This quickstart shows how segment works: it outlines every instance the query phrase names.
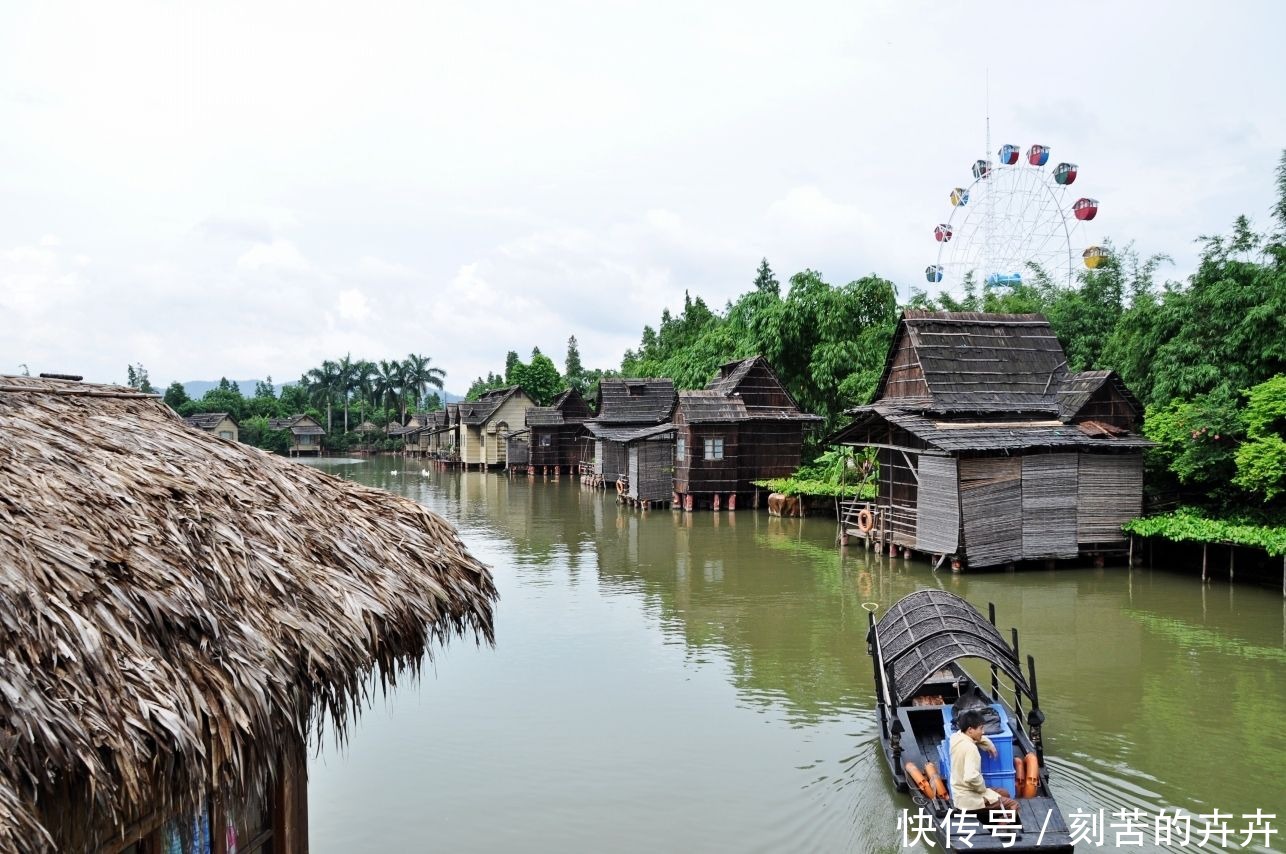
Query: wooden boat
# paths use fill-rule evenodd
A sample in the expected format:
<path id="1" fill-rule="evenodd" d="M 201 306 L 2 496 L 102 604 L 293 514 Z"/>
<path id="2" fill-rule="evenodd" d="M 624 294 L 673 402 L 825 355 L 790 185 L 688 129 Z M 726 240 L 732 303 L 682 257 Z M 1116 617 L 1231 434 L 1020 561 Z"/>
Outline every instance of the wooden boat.
<path id="1" fill-rule="evenodd" d="M 1028 672 L 1024 675 L 1019 656 L 1017 629 L 1012 629 L 1012 644 L 995 627 L 995 608 L 990 606 L 988 619 L 962 598 L 941 590 L 919 590 L 899 599 L 877 623 L 873 610 L 869 617 L 868 652 L 872 657 L 882 746 L 898 790 L 911 793 L 913 804 L 901 826 L 906 836 L 950 849 L 1061 852 L 1073 852 L 1073 841 L 1064 818 L 1053 797 L 1044 760 L 1041 732 L 1045 717 L 1039 706 L 1034 659 L 1027 656 Z M 983 773 L 990 788 L 1007 788 L 1020 804 L 1014 826 L 985 825 L 951 806 L 949 787 L 950 762 L 947 750 L 955 715 L 976 706 L 988 717 L 987 734 L 1000 753 L 996 760 L 983 753 Z M 978 659 L 990 666 L 990 688 L 981 685 L 958 664 L 961 659 Z M 916 778 L 926 774 L 926 763 L 934 764 L 944 784 L 942 789 Z M 1012 697 L 1012 704 L 1001 697 L 1002 678 Z M 1024 758 L 1022 776 L 1015 772 L 1014 757 Z"/>

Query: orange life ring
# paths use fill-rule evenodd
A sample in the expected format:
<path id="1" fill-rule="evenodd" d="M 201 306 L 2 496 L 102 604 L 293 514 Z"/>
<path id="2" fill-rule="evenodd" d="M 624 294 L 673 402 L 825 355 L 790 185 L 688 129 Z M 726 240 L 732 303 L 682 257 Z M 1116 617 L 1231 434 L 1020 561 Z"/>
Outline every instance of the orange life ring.
<path id="1" fill-rule="evenodd" d="M 1033 798 L 1037 796 L 1039 788 L 1039 760 L 1036 752 L 1026 754 L 1025 761 L 1025 777 L 1023 786 L 1018 787 L 1023 798 Z"/>
<path id="2" fill-rule="evenodd" d="M 867 533 L 871 531 L 873 527 L 873 515 L 869 508 L 863 508 L 857 515 L 857 526 L 859 531 L 863 533 Z"/>

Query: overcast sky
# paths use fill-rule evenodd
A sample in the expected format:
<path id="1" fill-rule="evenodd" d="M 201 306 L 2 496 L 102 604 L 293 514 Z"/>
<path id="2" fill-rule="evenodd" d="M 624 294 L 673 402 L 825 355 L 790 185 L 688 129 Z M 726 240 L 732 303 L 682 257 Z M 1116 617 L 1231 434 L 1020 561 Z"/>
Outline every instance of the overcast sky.
<path id="1" fill-rule="evenodd" d="M 618 367 L 623 351 L 688 289 L 717 308 L 746 290 L 765 255 L 783 280 L 809 266 L 837 285 L 873 272 L 896 281 L 904 297 L 936 255 L 931 228 L 949 214 L 948 193 L 984 152 L 987 68 L 993 145 L 1043 143 L 1082 168 L 1076 187 L 1103 205 L 1088 235 L 1175 256 L 1167 276 L 1184 277 L 1194 264 L 1196 235 L 1224 231 L 1239 212 L 1266 226 L 1273 197 L 1273 172 L 1286 140 L 1286 3 L 785 3 L 615 2 L 325 3 L 13 2 L 0 5 L 0 373 L 67 371 L 98 381 L 124 381 L 126 363 L 143 362 L 156 384 L 217 377 L 293 379 L 325 358 L 431 356 L 453 391 L 537 345 L 560 366 L 573 333 L 588 367 Z"/>

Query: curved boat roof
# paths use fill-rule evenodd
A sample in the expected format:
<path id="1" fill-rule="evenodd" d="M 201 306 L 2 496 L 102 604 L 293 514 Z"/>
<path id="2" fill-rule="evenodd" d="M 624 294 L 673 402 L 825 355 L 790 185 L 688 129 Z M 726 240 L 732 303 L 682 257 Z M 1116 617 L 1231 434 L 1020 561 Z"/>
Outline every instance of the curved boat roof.
<path id="1" fill-rule="evenodd" d="M 979 658 L 995 665 L 1013 680 L 1018 689 L 1029 696 L 1031 692 L 1023 676 L 1021 665 L 1014 651 L 988 619 L 964 599 L 946 591 L 925 589 L 913 592 L 897 601 L 876 626 L 881 662 L 889 676 L 897 704 L 911 696 L 945 665 L 963 658 Z"/>

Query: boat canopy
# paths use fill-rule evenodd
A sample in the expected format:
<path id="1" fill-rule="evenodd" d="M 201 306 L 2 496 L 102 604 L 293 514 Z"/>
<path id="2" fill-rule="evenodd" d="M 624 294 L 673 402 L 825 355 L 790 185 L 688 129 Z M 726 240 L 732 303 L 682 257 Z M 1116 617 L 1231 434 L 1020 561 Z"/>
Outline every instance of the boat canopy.
<path id="1" fill-rule="evenodd" d="M 979 658 L 993 664 L 1011 678 L 1018 690 L 1031 697 L 1031 692 L 1023 676 L 1018 657 L 996 628 L 966 600 L 945 590 L 917 590 L 900 599 L 879 621 L 876 627 L 879 659 L 891 684 L 894 705 L 901 705 L 946 665 L 963 658 Z"/>

